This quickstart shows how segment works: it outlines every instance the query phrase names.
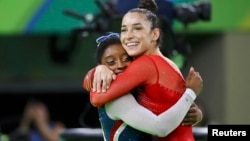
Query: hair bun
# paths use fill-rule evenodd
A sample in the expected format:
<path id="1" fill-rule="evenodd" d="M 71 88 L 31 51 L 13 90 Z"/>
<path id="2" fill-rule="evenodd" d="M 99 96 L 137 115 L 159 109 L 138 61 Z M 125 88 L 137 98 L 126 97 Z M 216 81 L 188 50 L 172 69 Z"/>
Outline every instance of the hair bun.
<path id="1" fill-rule="evenodd" d="M 152 12 L 152 13 L 156 13 L 158 11 L 157 2 L 156 4 L 155 0 L 140 0 L 140 2 L 138 8 L 146 9 Z"/>

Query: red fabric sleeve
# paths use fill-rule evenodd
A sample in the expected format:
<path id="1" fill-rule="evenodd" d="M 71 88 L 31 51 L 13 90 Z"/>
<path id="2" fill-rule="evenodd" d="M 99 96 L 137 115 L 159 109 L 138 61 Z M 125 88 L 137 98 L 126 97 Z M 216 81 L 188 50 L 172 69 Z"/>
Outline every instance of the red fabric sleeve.
<path id="1" fill-rule="evenodd" d="M 88 72 L 85 76 L 83 82 L 83 88 L 88 91 L 91 91 L 93 87 L 92 86 L 93 79 L 95 71 L 95 68 L 94 68 L 89 71 Z"/>
<path id="2" fill-rule="evenodd" d="M 124 72 L 118 75 L 116 79 L 112 82 L 109 89 L 104 93 L 98 93 L 91 91 L 90 94 L 90 100 L 93 106 L 100 107 L 104 105 L 104 104 L 113 100 L 119 97 L 128 93 L 139 86 L 144 86 L 142 85 L 148 84 L 156 79 L 157 73 L 155 66 L 153 62 L 150 58 L 145 55 L 139 58 L 132 62 Z"/>

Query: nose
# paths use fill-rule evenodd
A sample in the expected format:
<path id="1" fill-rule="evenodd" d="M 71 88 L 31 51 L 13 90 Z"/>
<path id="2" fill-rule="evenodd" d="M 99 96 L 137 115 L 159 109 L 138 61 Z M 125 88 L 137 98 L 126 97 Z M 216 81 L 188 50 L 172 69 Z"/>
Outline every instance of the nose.
<path id="1" fill-rule="evenodd" d="M 129 64 L 125 62 L 120 60 L 116 62 L 116 69 L 114 70 L 116 74 L 122 73 L 127 67 L 128 65 Z"/>
<path id="2" fill-rule="evenodd" d="M 130 29 L 128 29 L 125 35 L 126 38 L 129 39 L 133 38 L 134 36 L 133 31 Z"/>
<path id="3" fill-rule="evenodd" d="M 117 60 L 117 69 L 124 69 L 126 67 L 126 63 L 122 62 L 124 61 L 119 60 L 118 62 Z"/>

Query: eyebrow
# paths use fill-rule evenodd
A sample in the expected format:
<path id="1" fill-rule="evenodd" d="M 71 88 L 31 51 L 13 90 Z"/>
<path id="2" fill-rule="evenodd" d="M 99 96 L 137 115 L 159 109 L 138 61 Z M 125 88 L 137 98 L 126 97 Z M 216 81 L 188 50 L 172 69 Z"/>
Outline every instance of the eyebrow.
<path id="1" fill-rule="evenodd" d="M 141 23 L 134 23 L 133 26 L 143 25 Z M 122 27 L 126 27 L 126 25 L 122 25 Z"/>
<path id="2" fill-rule="evenodd" d="M 113 55 L 109 55 L 104 58 L 106 60 L 110 58 L 114 59 L 113 58 Z"/>

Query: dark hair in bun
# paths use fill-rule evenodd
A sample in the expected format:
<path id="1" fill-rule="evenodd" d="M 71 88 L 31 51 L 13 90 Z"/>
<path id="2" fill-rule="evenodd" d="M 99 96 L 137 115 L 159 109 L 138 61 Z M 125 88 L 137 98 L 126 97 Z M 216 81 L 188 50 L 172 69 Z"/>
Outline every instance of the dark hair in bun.
<path id="1" fill-rule="evenodd" d="M 128 11 L 128 13 L 134 13 L 134 12 L 143 14 L 145 15 L 147 20 L 151 23 L 151 29 L 159 28 L 160 30 L 160 25 L 159 20 L 156 14 L 156 13 L 158 9 L 157 2 L 156 4 L 155 0 L 140 0 L 140 4 L 139 2 L 138 8 L 135 8 Z M 161 41 L 161 37 L 157 40 L 157 44 L 159 45 Z"/>
<path id="2" fill-rule="evenodd" d="M 146 9 L 150 11 L 155 14 L 156 14 L 157 10 L 158 12 L 158 7 L 156 2 L 154 1 L 156 0 L 140 0 L 140 2 L 138 6 L 138 8 Z"/>

